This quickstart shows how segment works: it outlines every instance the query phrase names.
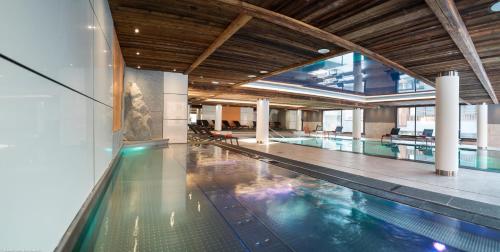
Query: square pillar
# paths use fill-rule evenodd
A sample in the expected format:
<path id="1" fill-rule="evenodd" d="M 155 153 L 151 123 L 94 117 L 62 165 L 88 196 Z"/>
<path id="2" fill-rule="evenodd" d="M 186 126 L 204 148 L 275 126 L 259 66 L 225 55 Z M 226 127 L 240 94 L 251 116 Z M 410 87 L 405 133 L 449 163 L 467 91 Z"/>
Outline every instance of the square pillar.
<path id="1" fill-rule="evenodd" d="M 163 139 L 169 139 L 169 143 L 187 143 L 188 105 L 187 99 L 188 81 L 188 76 L 180 73 L 164 72 L 164 104 L 163 127 Z"/>
<path id="2" fill-rule="evenodd" d="M 488 105 L 484 103 L 480 105 L 477 105 L 477 116 L 478 114 L 477 121 L 477 148 L 480 149 L 487 149 L 488 145 Z"/>
<path id="3" fill-rule="evenodd" d="M 222 105 L 219 104 L 215 106 L 215 121 L 214 130 L 217 131 L 221 131 L 222 129 Z"/>

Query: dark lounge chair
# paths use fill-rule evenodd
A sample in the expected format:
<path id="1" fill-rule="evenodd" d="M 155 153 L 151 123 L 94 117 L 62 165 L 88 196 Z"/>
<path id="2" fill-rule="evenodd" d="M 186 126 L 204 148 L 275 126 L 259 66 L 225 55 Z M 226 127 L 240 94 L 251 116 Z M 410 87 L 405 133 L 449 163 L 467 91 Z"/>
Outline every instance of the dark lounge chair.
<path id="1" fill-rule="evenodd" d="M 343 127 L 341 126 L 337 126 L 334 131 L 327 131 L 327 136 L 330 137 L 330 134 L 333 134 L 335 139 L 337 135 L 342 133 Z"/>
<path id="2" fill-rule="evenodd" d="M 432 142 L 434 141 L 433 133 L 433 129 L 424 129 L 421 135 L 417 136 L 416 139 L 421 139 L 425 140 L 426 146 L 429 141 Z"/>
<path id="3" fill-rule="evenodd" d="M 249 128 L 249 126 L 247 125 L 241 125 L 239 121 L 233 121 L 233 123 L 236 127 L 236 128 L 240 129 L 245 128 Z"/>
<path id="4" fill-rule="evenodd" d="M 393 139 L 398 139 L 399 137 L 400 128 L 392 128 L 389 134 L 386 134 L 381 137 L 381 142 L 383 141 L 384 137 L 389 137 L 391 142 L 392 142 Z"/>
<path id="5" fill-rule="evenodd" d="M 224 129 L 232 129 L 233 127 L 231 126 L 227 120 L 222 120 L 222 125 Z"/>

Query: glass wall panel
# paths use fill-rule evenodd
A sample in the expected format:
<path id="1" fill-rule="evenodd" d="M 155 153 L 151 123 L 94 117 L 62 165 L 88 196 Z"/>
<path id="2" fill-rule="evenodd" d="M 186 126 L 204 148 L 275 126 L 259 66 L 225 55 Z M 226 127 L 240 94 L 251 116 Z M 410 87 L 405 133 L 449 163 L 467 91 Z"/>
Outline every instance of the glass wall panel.
<path id="1" fill-rule="evenodd" d="M 400 135 L 415 135 L 415 107 L 399 107 L 397 113 L 397 127 L 400 128 Z"/>
<path id="2" fill-rule="evenodd" d="M 352 132 L 353 118 L 353 110 L 342 110 L 342 120 L 343 132 Z"/>
<path id="3" fill-rule="evenodd" d="M 460 108 L 460 137 L 463 138 L 477 138 L 477 109 L 475 105 L 461 105 Z"/>
<path id="4" fill-rule="evenodd" d="M 341 117 L 341 110 L 332 110 L 330 111 L 324 111 L 323 114 L 323 130 L 328 131 L 336 130 L 335 129 L 336 127 L 342 125 Z"/>
<path id="5" fill-rule="evenodd" d="M 422 135 L 424 129 L 432 129 L 433 131 L 433 136 L 435 133 L 435 109 L 434 105 L 429 107 L 416 107 L 416 135 Z"/>

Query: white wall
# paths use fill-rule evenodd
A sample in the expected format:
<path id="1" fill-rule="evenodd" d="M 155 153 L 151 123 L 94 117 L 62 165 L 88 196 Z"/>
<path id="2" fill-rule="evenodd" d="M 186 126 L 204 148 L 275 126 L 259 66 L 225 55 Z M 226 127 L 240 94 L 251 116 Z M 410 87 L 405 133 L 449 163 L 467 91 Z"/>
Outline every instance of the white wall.
<path id="1" fill-rule="evenodd" d="M 113 27 L 107 0 L 47 0 L 41 1 L 17 0 L 3 2 L 0 11 L 0 33 L 5 35 L 0 40 L 0 114 L 0 197 L 2 204 L 0 211 L 0 221 L 3 227 L 0 233 L 0 247 L 5 250 L 31 250 L 50 251 L 54 249 L 89 193 L 108 165 L 112 157 L 112 49 Z M 13 60 L 22 66 L 13 63 L 5 58 Z"/>
<path id="2" fill-rule="evenodd" d="M 247 125 L 251 127 L 253 127 L 253 121 L 256 121 L 255 116 L 256 116 L 253 107 L 241 107 L 240 112 L 240 124 L 243 125 Z"/>
<path id="3" fill-rule="evenodd" d="M 163 139 L 169 139 L 169 143 L 187 143 L 188 113 L 187 109 L 188 107 L 187 99 L 188 81 L 188 76 L 178 73 L 174 73 L 164 72 L 164 87 L 163 132 Z"/>
<path id="4" fill-rule="evenodd" d="M 203 105 L 202 108 L 202 113 L 201 117 L 203 120 L 207 120 L 212 121 L 210 120 L 215 120 L 215 110 L 216 110 L 214 105 Z"/>

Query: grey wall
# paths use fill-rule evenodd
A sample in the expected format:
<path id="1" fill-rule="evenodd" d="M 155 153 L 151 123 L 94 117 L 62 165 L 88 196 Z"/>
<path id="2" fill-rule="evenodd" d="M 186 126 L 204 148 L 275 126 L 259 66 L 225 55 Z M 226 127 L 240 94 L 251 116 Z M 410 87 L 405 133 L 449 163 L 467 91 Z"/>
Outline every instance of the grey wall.
<path id="1" fill-rule="evenodd" d="M 322 111 L 303 111 L 302 116 L 302 120 L 305 122 L 322 122 Z"/>
<path id="2" fill-rule="evenodd" d="M 364 112 L 364 121 L 367 122 L 378 122 L 395 123 L 396 121 L 397 113 L 397 109 L 394 107 L 380 107 L 382 108 L 370 109 L 365 109 Z"/>
<path id="3" fill-rule="evenodd" d="M 498 105 L 490 104 L 492 105 L 488 105 L 488 123 L 491 124 L 500 124 L 500 105 L 496 104 Z"/>
<path id="4" fill-rule="evenodd" d="M 134 68 L 126 67 L 125 72 L 124 84 L 126 85 L 130 82 L 135 82 L 140 89 L 144 97 L 144 100 L 150 111 L 152 119 L 152 138 L 154 139 L 163 138 L 162 130 L 163 132 L 163 115 L 164 101 L 163 97 L 164 81 L 164 73 L 160 71 L 139 70 Z M 125 115 L 127 110 L 125 106 Z"/>

